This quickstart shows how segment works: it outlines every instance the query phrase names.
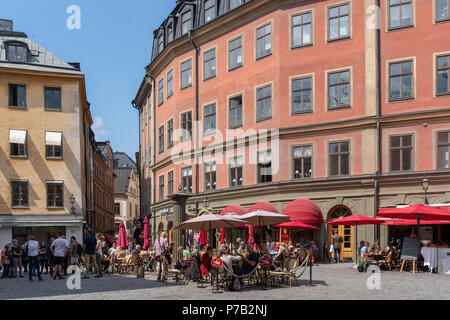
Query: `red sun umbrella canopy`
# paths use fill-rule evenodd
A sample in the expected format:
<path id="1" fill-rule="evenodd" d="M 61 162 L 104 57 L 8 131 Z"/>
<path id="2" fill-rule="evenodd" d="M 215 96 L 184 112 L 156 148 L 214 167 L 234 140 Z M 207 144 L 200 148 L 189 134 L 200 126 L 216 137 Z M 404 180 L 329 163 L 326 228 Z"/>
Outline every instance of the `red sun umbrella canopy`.
<path id="1" fill-rule="evenodd" d="M 122 221 L 119 226 L 119 232 L 117 246 L 121 247 L 123 249 L 127 249 L 128 247 L 128 241 L 127 234 L 124 223 Z"/>
<path id="2" fill-rule="evenodd" d="M 290 216 L 291 221 L 300 221 L 304 223 L 323 223 L 323 218 L 322 213 L 320 209 L 317 204 L 312 201 L 308 199 L 300 199 L 294 201 L 287 205 L 283 212 L 284 215 Z"/>
<path id="3" fill-rule="evenodd" d="M 249 243 L 253 245 L 255 244 L 254 234 L 254 230 L 253 226 L 248 226 L 249 236 L 248 243 Z"/>
<path id="4" fill-rule="evenodd" d="M 320 228 L 303 223 L 299 221 L 292 221 L 290 222 L 289 222 L 277 225 L 274 227 L 281 228 L 289 229 L 306 230 L 320 230 Z"/>
<path id="5" fill-rule="evenodd" d="M 149 238 L 149 222 L 147 216 L 144 220 L 144 238 L 143 249 L 146 250 L 150 247 Z"/>
<path id="6" fill-rule="evenodd" d="M 381 208 L 377 216 L 379 218 L 386 218 L 409 219 L 415 219 L 419 218 L 422 220 L 450 220 L 450 213 L 447 209 L 439 207 L 434 207 L 426 205 L 420 204 L 399 208 Z"/>
<path id="7" fill-rule="evenodd" d="M 332 225 L 338 225 L 353 226 L 362 225 L 379 224 L 383 222 L 383 220 L 360 215 L 352 215 L 347 217 L 335 220 L 327 223 L 327 224 Z"/>
<path id="8" fill-rule="evenodd" d="M 395 226 L 408 226 L 417 225 L 417 220 L 399 219 L 396 219 L 392 220 L 386 220 L 380 225 Z M 444 221 L 446 220 L 422 220 L 419 225 L 437 225 L 450 224 L 450 220 Z"/>
<path id="9" fill-rule="evenodd" d="M 198 242 L 198 243 L 200 246 L 204 246 L 208 244 L 207 233 L 205 230 L 203 230 L 200 232 L 200 236 Z"/>
<path id="10" fill-rule="evenodd" d="M 221 216 L 230 215 L 242 215 L 246 214 L 245 209 L 238 205 L 233 205 L 224 209 L 220 214 Z"/>

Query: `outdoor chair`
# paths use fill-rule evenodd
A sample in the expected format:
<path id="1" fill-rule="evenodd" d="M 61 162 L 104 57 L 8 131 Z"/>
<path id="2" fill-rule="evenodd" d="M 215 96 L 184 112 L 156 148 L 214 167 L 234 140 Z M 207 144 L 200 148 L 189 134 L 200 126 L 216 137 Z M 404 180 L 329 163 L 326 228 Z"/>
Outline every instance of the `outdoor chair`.
<path id="1" fill-rule="evenodd" d="M 386 267 L 390 270 L 388 271 L 392 271 L 392 261 L 393 251 L 390 251 L 387 256 L 383 259 L 378 261 L 378 266 L 381 268 L 386 268 Z"/>
<path id="2" fill-rule="evenodd" d="M 186 273 L 180 270 L 171 268 L 169 267 L 167 259 L 163 256 L 160 258 L 162 259 L 163 267 L 163 275 L 162 282 L 166 284 L 170 276 L 174 277 L 175 280 L 177 284 L 184 284 L 187 279 Z"/>

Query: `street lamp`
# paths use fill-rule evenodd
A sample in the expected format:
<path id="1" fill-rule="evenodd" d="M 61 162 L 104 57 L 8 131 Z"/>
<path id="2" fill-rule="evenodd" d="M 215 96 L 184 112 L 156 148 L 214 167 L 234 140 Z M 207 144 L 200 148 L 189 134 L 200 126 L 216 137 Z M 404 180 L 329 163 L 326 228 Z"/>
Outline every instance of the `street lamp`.
<path id="1" fill-rule="evenodd" d="M 208 208 L 209 206 L 209 202 L 207 197 L 207 195 L 203 201 L 204 207 L 204 208 Z"/>
<path id="2" fill-rule="evenodd" d="M 74 204 L 75 204 L 75 198 L 73 194 L 72 193 L 69 199 L 71 204 L 71 213 L 74 215 L 76 215 Z"/>
<path id="3" fill-rule="evenodd" d="M 424 201 L 425 205 L 429 205 L 429 203 L 427 197 L 427 192 L 429 188 L 429 183 L 430 185 L 429 179 L 425 176 L 422 180 L 422 187 L 424 191 L 425 195 L 424 196 Z"/>

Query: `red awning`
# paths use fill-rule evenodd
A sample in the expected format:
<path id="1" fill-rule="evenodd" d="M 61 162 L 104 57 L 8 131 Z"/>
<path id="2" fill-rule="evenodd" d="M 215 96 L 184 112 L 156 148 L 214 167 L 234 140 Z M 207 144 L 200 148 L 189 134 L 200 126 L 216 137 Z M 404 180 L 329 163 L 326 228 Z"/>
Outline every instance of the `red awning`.
<path id="1" fill-rule="evenodd" d="M 261 203 L 257 203 L 250 208 L 247 212 L 250 213 L 259 210 L 275 213 L 279 213 L 279 212 L 271 203 L 267 202 L 259 202 Z"/>
<path id="2" fill-rule="evenodd" d="M 223 211 L 219 214 L 223 216 L 227 214 L 232 213 L 239 215 L 243 215 L 246 213 L 245 210 L 245 209 L 238 205 L 233 205 L 224 209 Z"/>
<path id="3" fill-rule="evenodd" d="M 283 214 L 291 217 L 291 221 L 300 221 L 304 223 L 322 223 L 323 221 L 322 213 L 319 207 L 312 201 L 308 199 L 300 199 L 292 202 L 287 206 L 283 212 Z"/>

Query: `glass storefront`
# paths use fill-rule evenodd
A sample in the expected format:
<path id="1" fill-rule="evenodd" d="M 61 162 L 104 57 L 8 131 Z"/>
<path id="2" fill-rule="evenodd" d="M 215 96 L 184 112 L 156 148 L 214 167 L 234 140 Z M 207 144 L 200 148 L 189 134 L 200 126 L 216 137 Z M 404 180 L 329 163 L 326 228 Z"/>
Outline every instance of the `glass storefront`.
<path id="1" fill-rule="evenodd" d="M 53 237 L 56 238 L 58 232 L 66 233 L 66 227 L 13 227 L 13 239 L 17 239 L 21 245 L 22 244 L 25 243 L 28 239 L 30 235 L 33 235 L 37 241 L 42 242 L 42 241 L 47 242 Z"/>

